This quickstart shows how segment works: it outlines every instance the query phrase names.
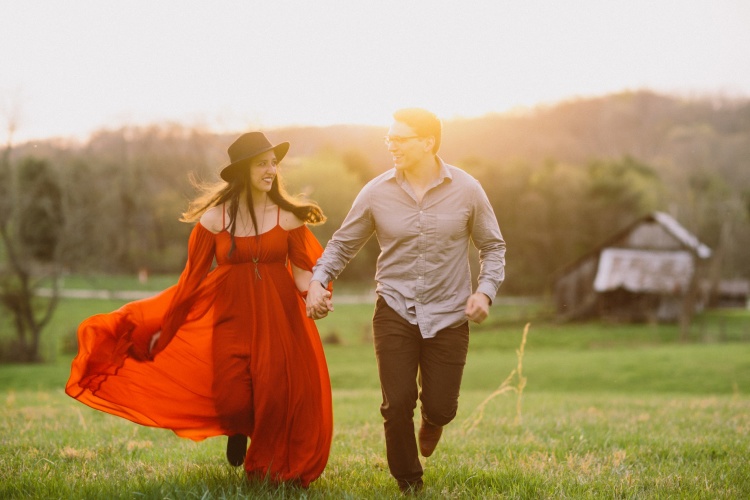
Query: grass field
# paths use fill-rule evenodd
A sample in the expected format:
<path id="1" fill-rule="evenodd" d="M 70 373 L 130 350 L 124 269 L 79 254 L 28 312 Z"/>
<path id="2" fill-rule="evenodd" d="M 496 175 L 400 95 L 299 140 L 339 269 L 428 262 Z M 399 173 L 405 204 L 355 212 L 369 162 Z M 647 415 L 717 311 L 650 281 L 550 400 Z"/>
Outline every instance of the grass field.
<path id="1" fill-rule="evenodd" d="M 714 311 L 698 317 L 686 342 L 674 325 L 614 325 L 598 323 L 560 325 L 544 320 L 544 309 L 532 301 L 494 305 L 489 322 L 473 329 L 459 412 L 432 458 L 425 459 L 425 498 L 750 498 L 750 314 L 746 311 Z M 380 395 L 369 327 L 373 304 L 338 305 L 334 314 L 318 323 L 326 348 L 334 393 L 335 433 L 330 462 L 322 477 L 307 490 L 245 483 L 241 471 L 224 463 L 224 439 L 216 438 L 197 443 L 178 438 L 169 431 L 142 427 L 90 409 L 65 396 L 63 390 L 74 351 L 73 332 L 81 318 L 118 307 L 122 302 L 98 300 L 64 300 L 45 338 L 46 365 L 0 365 L 0 498 L 399 498 L 398 491 L 387 470 L 379 405 Z M 527 378 L 521 399 L 513 390 L 489 397 L 518 366 L 518 351 L 526 322 L 530 327 L 522 361 L 522 375 Z M 518 375 L 510 380 L 510 388 L 518 388 Z"/>

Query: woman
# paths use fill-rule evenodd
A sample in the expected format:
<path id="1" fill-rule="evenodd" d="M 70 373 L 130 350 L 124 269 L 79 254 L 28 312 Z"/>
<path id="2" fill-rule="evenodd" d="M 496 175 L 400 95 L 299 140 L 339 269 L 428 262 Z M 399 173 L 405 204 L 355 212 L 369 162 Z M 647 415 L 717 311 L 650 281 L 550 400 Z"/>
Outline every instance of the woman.
<path id="1" fill-rule="evenodd" d="M 330 383 L 323 349 L 314 322 L 306 316 L 303 297 L 310 281 L 312 267 L 323 249 L 304 223 L 319 224 L 326 220 L 318 205 L 293 201 L 282 188 L 277 170 L 290 145 L 286 142 L 273 146 L 261 132 L 242 134 L 228 149 L 230 164 L 221 170 L 222 183 L 193 202 L 181 220 L 188 222 L 198 221 L 189 238 L 187 263 L 177 284 L 152 298 L 130 303 L 111 313 L 90 317 L 78 327 L 79 353 L 75 359 L 65 392 L 83 403 L 140 424 L 171 429 L 180 436 L 198 440 L 217 435 L 229 435 L 227 458 L 237 466 L 243 463 L 248 477 L 307 486 L 321 474 L 328 460 L 332 435 L 332 416 Z M 251 444 L 245 452 L 247 436 Z M 217 266 L 210 270 L 215 257 Z"/>

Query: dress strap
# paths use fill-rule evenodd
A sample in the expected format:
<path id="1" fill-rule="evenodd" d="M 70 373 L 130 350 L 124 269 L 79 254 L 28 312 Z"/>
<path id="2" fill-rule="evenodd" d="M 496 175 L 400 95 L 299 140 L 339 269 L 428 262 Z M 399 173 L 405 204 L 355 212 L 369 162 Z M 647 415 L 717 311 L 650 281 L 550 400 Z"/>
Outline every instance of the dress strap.
<path id="1" fill-rule="evenodd" d="M 225 207 L 225 203 L 223 204 L 222 205 L 222 229 L 226 229 L 225 217 L 226 213 Z"/>

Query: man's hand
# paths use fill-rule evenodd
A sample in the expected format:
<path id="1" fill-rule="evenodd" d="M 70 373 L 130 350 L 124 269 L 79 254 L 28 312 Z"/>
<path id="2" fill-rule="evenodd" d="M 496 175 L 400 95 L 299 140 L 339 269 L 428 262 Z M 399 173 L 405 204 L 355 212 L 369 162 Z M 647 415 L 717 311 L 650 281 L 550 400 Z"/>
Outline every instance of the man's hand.
<path id="1" fill-rule="evenodd" d="M 310 282 L 307 294 L 306 303 L 306 310 L 307 316 L 315 320 L 323 318 L 327 316 L 329 312 L 334 310 L 333 304 L 331 298 L 331 292 L 325 288 L 323 286 L 320 282 L 315 280 Z"/>
<path id="2" fill-rule="evenodd" d="M 490 299 L 484 293 L 476 292 L 470 296 L 467 302 L 465 313 L 468 319 L 478 324 L 483 322 L 489 316 Z"/>

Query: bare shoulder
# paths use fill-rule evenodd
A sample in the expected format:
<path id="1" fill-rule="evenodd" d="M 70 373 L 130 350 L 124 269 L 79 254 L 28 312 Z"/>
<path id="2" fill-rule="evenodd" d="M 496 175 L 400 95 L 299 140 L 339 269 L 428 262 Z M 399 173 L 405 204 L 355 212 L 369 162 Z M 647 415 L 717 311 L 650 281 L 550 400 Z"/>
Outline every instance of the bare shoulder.
<path id="1" fill-rule="evenodd" d="M 293 213 L 282 209 L 280 213 L 280 219 L 279 223 L 282 228 L 287 231 L 290 231 L 304 225 L 304 222 L 300 219 Z"/>
<path id="2" fill-rule="evenodd" d="M 216 206 L 208 209 L 200 218 L 200 224 L 206 229 L 215 234 L 220 232 L 224 229 L 223 225 L 224 221 L 223 206 Z"/>

